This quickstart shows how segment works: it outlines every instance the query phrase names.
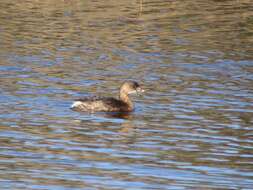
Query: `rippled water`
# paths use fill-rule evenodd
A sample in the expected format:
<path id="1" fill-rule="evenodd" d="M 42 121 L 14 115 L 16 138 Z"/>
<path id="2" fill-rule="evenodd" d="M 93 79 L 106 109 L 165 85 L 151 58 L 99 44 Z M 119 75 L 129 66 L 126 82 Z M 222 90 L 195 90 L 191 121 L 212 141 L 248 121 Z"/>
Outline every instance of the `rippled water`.
<path id="1" fill-rule="evenodd" d="M 77 189 L 252 189 L 253 185 L 253 32 L 253 9 L 251 0 L 212 1 L 159 1 L 143 0 L 135 1 L 111 0 L 107 1 L 48 0 L 44 1 L 1 1 L 0 8 L 0 133 L 0 189 L 52 189 L 56 190 Z M 139 81 L 147 91 L 142 97 L 132 97 L 136 103 L 136 111 L 127 115 L 98 113 L 92 114 L 75 112 L 69 109 L 73 99 L 94 94 L 116 97 L 120 84 L 127 79 Z"/>

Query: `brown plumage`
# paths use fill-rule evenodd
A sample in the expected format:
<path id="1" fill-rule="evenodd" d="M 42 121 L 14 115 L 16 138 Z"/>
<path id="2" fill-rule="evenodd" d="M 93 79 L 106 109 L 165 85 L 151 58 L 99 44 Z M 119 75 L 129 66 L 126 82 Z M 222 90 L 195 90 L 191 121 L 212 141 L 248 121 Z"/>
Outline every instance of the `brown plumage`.
<path id="1" fill-rule="evenodd" d="M 71 107 L 74 110 L 78 111 L 95 112 L 99 111 L 110 112 L 129 112 L 133 110 L 134 109 L 134 105 L 130 99 L 128 94 L 132 94 L 144 92 L 144 90 L 140 87 L 138 83 L 133 81 L 129 81 L 122 83 L 124 84 L 120 87 L 119 98 L 119 99 L 114 98 L 110 97 L 94 97 L 82 98 L 75 101 Z"/>

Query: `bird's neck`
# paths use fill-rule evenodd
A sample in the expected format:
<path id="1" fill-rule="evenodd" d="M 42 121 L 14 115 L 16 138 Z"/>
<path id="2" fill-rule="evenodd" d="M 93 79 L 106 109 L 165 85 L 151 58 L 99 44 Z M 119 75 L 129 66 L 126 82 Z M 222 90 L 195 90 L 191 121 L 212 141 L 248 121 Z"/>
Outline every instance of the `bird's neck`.
<path id="1" fill-rule="evenodd" d="M 122 90 L 121 90 L 119 95 L 119 99 L 128 105 L 128 109 L 130 109 L 127 111 L 130 111 L 134 109 L 134 105 L 130 98 L 129 97 L 127 93 Z"/>

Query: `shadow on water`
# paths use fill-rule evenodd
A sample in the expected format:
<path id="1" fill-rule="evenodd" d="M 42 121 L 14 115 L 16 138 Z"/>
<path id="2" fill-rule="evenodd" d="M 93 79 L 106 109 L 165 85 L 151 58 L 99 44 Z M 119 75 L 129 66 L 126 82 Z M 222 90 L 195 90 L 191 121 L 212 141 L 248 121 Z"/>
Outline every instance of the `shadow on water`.
<path id="1" fill-rule="evenodd" d="M 133 117 L 132 113 L 128 112 L 116 112 L 112 113 L 106 113 L 105 115 L 109 118 L 115 118 L 118 119 L 116 118 L 128 120 L 130 119 L 133 119 Z"/>

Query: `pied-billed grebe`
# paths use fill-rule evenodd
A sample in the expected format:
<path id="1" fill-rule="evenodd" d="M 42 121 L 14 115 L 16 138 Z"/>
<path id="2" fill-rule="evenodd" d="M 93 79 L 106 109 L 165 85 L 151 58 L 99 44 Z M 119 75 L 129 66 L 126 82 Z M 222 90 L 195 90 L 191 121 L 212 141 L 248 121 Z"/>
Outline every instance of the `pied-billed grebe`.
<path id="1" fill-rule="evenodd" d="M 111 97 L 92 97 L 79 99 L 74 102 L 71 107 L 72 109 L 76 111 L 97 112 L 128 112 L 133 111 L 134 107 L 134 105 L 130 99 L 128 94 L 138 94 L 144 91 L 137 82 L 132 81 L 128 81 L 123 83 L 124 84 L 120 87 L 119 98 L 120 99 L 116 99 Z"/>

